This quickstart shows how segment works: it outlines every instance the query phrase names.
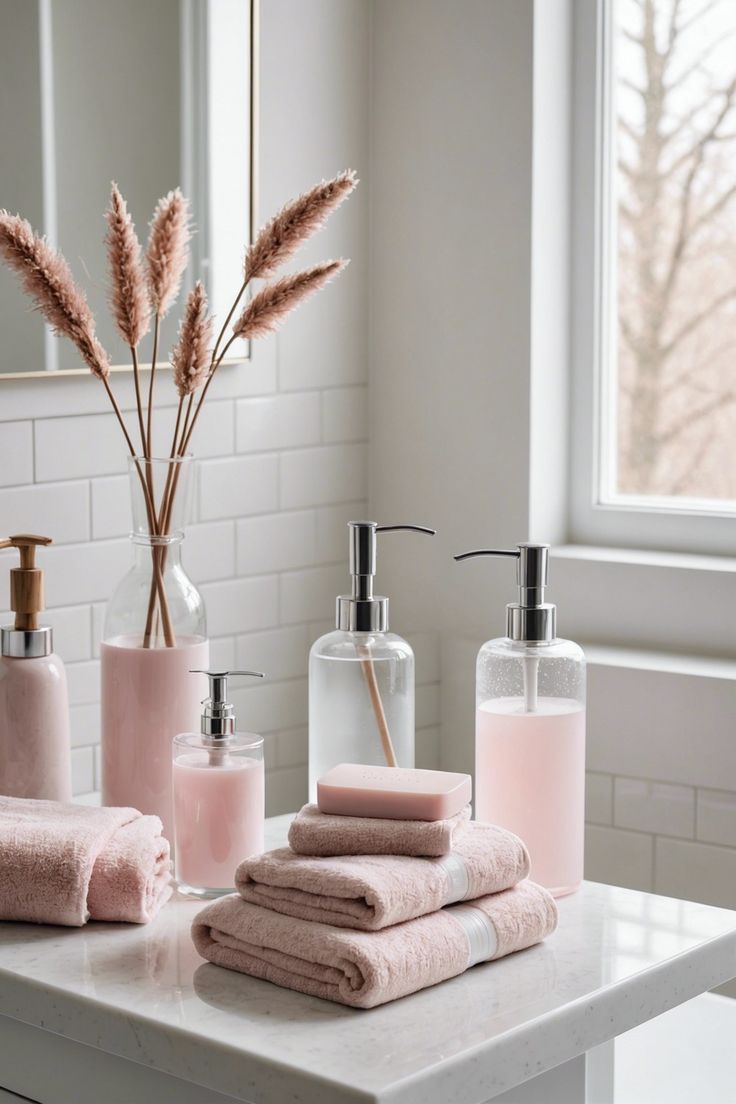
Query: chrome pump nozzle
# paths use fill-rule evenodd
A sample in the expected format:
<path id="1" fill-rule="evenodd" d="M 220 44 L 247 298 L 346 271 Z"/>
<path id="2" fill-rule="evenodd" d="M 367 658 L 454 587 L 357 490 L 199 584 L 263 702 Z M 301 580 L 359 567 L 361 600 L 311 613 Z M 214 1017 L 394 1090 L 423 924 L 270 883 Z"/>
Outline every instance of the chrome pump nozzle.
<path id="1" fill-rule="evenodd" d="M 219 672 L 196 669 L 189 672 L 205 674 L 210 680 L 210 696 L 203 700 L 204 709 L 201 719 L 201 732 L 207 742 L 217 745 L 226 741 L 235 734 L 235 709 L 233 704 L 227 700 L 228 678 L 235 676 L 249 676 L 261 678 L 265 677 L 264 673 L 248 670 Z"/>
<path id="2" fill-rule="evenodd" d="M 379 532 L 410 531 L 433 535 L 437 531 L 427 527 L 411 524 L 381 526 L 372 521 L 352 521 L 348 523 L 349 533 L 349 568 L 352 579 L 352 594 L 338 597 L 336 605 L 336 622 L 338 630 L 364 632 L 385 632 L 388 628 L 388 597 L 373 595 L 373 578 L 376 572 L 376 537 Z"/>
<path id="3" fill-rule="evenodd" d="M 515 641 L 533 643 L 548 642 L 556 638 L 556 605 L 543 601 L 548 580 L 550 545 L 525 542 L 517 545 L 517 549 L 482 549 L 467 552 L 453 557 L 458 561 L 480 556 L 501 556 L 517 558 L 517 585 L 519 589 L 519 602 L 507 604 L 506 611 L 507 637 Z"/>

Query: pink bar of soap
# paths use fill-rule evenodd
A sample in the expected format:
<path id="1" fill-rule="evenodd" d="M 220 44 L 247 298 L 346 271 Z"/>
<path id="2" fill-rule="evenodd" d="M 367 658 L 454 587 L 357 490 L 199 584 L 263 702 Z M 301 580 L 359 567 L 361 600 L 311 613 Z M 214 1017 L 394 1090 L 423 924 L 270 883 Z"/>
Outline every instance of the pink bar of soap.
<path id="1" fill-rule="evenodd" d="M 317 802 L 320 812 L 348 816 L 431 821 L 446 819 L 460 812 L 471 800 L 472 786 L 470 775 L 423 769 L 410 769 L 345 763 L 335 766 L 317 782 Z"/>

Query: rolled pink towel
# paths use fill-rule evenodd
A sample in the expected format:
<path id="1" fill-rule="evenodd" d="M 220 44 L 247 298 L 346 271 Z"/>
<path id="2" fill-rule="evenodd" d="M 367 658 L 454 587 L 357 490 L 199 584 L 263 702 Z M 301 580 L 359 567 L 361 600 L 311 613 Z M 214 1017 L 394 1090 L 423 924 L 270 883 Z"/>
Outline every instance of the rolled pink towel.
<path id="1" fill-rule="evenodd" d="M 434 911 L 453 902 L 472 899 L 508 889 L 527 877 L 530 867 L 528 851 L 520 839 L 505 829 L 474 821 L 459 839 L 450 855 L 436 858 L 421 858 L 402 855 L 326 857 L 296 855 L 286 847 L 246 859 L 238 867 L 235 878 L 236 889 L 244 900 L 296 918 L 369 931 L 378 930 Z"/>
<path id="2" fill-rule="evenodd" d="M 133 808 L 102 808 L 36 800 L 0 797 L 0 920 L 81 926 L 89 919 L 146 923 L 155 916 L 171 895 L 169 843 L 161 835 L 162 823 L 156 816 L 143 816 Z"/>
<path id="3" fill-rule="evenodd" d="M 442 910 L 377 932 L 354 931 L 288 917 L 248 903 L 235 895 L 222 898 L 205 908 L 194 920 L 192 934 L 196 950 L 206 959 L 218 965 L 276 983 L 281 986 L 359 1008 L 372 1008 L 460 974 L 476 963 L 496 959 L 539 942 L 555 929 L 557 920 L 556 904 L 546 890 L 525 880 L 512 889 Z"/>
<path id="4" fill-rule="evenodd" d="M 93 920 L 122 921 L 144 924 L 152 920 L 172 894 L 171 877 L 170 845 L 162 834 L 162 824 L 158 816 L 138 815 L 135 819 L 117 829 L 112 835 L 94 863 L 87 896 L 87 908 Z"/>
<path id="5" fill-rule="evenodd" d="M 451 818 L 435 821 L 403 820 L 345 816 L 321 813 L 316 804 L 307 804 L 297 813 L 290 826 L 288 839 L 291 849 L 299 854 L 319 856 L 348 855 L 381 855 L 440 856 L 449 853 L 470 822 L 470 805 Z"/>

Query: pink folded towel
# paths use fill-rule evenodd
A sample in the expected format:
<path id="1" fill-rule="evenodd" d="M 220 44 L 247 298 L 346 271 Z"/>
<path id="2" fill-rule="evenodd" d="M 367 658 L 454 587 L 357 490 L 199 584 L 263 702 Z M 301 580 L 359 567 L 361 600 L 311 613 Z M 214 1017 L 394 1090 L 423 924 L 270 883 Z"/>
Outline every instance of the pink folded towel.
<path id="1" fill-rule="evenodd" d="M 95 861 L 87 895 L 87 908 L 93 920 L 122 921 L 145 924 L 154 918 L 172 894 L 170 848 L 168 841 L 162 835 L 162 823 L 158 817 L 138 814 L 135 819 L 117 829 Z"/>
<path id="2" fill-rule="evenodd" d="M 132 808 L 104 808 L 0 797 L 0 920 L 81 926 L 89 919 L 143 923 L 150 921 L 171 896 L 169 843 L 161 836 L 162 824 L 156 816 L 144 816 Z"/>
<path id="3" fill-rule="evenodd" d="M 297 856 L 286 847 L 246 859 L 238 867 L 235 878 L 236 889 L 244 900 L 302 920 L 315 921 L 372 932 L 429 913 L 453 902 L 472 899 L 508 889 L 527 877 L 530 867 L 528 851 L 519 838 L 498 826 L 475 822 L 460 836 L 451 854 L 437 858 L 423 858 L 400 855 L 333 857 Z"/>
<path id="4" fill-rule="evenodd" d="M 456 976 L 478 962 L 489 961 L 540 942 L 556 928 L 557 906 L 545 889 L 525 880 L 512 889 L 449 908 L 376 932 L 352 931 L 280 915 L 231 895 L 208 905 L 194 920 L 192 934 L 196 950 L 209 961 L 301 992 L 360 1008 L 371 1008 Z"/>
<path id="5" fill-rule="evenodd" d="M 316 804 L 306 804 L 291 822 L 288 839 L 292 850 L 300 854 L 322 856 L 345 855 L 382 855 L 441 856 L 451 851 L 456 841 L 467 828 L 470 821 L 470 805 L 451 818 L 435 821 L 402 820 L 344 816 L 321 813 Z"/>

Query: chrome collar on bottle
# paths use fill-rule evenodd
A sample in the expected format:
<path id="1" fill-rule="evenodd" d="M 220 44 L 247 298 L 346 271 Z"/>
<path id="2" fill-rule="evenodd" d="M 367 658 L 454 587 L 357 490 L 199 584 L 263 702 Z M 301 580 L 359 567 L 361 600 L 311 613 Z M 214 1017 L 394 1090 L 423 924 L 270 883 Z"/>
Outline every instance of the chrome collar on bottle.
<path id="1" fill-rule="evenodd" d="M 0 629 L 0 651 L 3 657 L 26 659 L 43 657 L 53 654 L 53 630 L 49 627 L 42 627 L 30 630 L 23 630 L 7 626 Z"/>

